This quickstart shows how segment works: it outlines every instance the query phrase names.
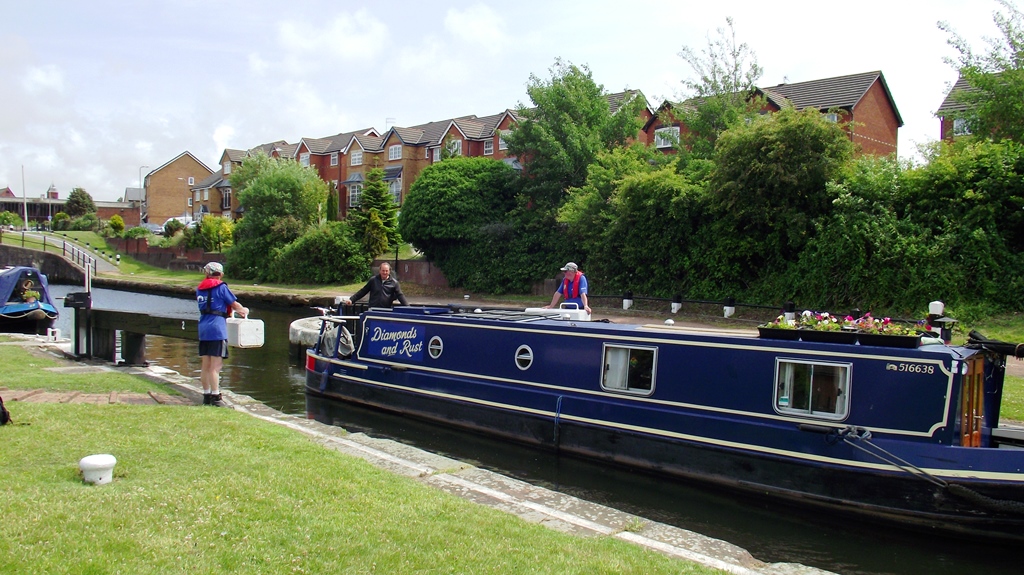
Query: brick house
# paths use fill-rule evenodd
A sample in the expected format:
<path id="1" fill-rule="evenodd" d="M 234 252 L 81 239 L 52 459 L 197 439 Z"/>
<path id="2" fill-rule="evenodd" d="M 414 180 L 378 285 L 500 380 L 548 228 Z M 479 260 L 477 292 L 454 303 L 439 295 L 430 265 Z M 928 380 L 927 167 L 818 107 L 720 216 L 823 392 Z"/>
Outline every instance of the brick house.
<path id="1" fill-rule="evenodd" d="M 756 94 L 765 98 L 765 111 L 774 112 L 789 104 L 798 110 L 810 108 L 819 110 L 833 121 L 839 122 L 858 148 L 858 154 L 877 155 L 889 155 L 897 152 L 897 130 L 904 124 L 881 72 L 872 72 L 787 84 L 758 89 Z M 645 141 L 669 153 L 673 152 L 673 144 L 686 133 L 686 127 L 671 115 L 672 103 L 666 101 L 643 129 L 646 134 Z"/>
<path id="2" fill-rule="evenodd" d="M 963 93 L 975 90 L 969 84 L 965 78 L 959 77 L 952 87 L 935 114 L 940 119 L 940 139 L 950 141 L 958 137 L 969 135 L 970 131 L 965 120 L 961 118 L 955 118 L 954 114 L 968 109 L 968 104 L 960 100 L 959 95 Z"/>
<path id="3" fill-rule="evenodd" d="M 146 222 L 162 225 L 171 217 L 191 216 L 195 213 L 192 186 L 212 175 L 214 171 L 189 152 L 185 151 L 146 175 L 143 184 L 147 200 L 144 209 Z"/>
<path id="4" fill-rule="evenodd" d="M 294 157 L 300 164 L 314 167 L 321 178 L 328 184 L 331 189 L 338 191 L 339 197 L 339 217 L 344 217 L 347 213 L 348 205 L 344 198 L 345 192 L 340 184 L 347 179 L 348 173 L 347 151 L 352 140 L 357 135 L 371 138 L 380 136 L 375 128 L 370 127 L 355 131 L 342 133 L 324 138 L 302 138 L 294 151 Z"/>

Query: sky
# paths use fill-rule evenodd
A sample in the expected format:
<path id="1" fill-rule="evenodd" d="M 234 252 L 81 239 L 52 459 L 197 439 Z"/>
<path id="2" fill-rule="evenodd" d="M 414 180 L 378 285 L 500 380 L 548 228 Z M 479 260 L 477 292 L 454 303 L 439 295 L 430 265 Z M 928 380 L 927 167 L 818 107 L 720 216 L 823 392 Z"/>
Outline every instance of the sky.
<path id="1" fill-rule="evenodd" d="M 898 143 L 900 157 L 918 158 L 917 146 L 937 139 L 940 124 L 934 115 L 957 73 L 944 59 L 956 55 L 936 23 L 946 21 L 973 47 L 984 50 L 986 37 L 999 36 L 991 16 L 1001 7 L 992 0 L 862 0 L 857 3 L 769 3 L 740 0 L 717 2 L 646 0 L 391 1 L 146 0 L 0 0 L 0 184 L 19 196 L 40 197 L 53 184 L 64 199 L 74 186 L 84 188 L 95 200 L 117 201 L 141 176 L 187 151 L 214 170 L 224 148 L 246 149 L 282 139 L 291 143 L 371 127 L 409 126 L 471 114 L 483 116 L 530 103 L 525 89 L 532 75 L 547 80 L 556 58 L 587 67 L 608 93 L 638 88 L 654 106 L 686 95 L 682 82 L 694 75 L 679 53 L 685 46 L 701 51 L 731 16 L 738 42 L 746 43 L 763 69 L 759 87 L 881 70 L 903 120 Z"/>

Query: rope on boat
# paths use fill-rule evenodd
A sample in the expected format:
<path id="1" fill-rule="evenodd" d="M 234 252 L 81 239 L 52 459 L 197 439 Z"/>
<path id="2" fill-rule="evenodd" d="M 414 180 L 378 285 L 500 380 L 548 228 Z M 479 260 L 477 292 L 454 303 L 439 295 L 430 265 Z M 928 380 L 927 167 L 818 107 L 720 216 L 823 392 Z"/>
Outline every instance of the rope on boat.
<path id="1" fill-rule="evenodd" d="M 1024 514 L 1024 502 L 991 498 L 960 484 L 950 483 L 941 479 L 887 451 L 879 446 L 871 442 L 871 433 L 867 429 L 850 426 L 842 430 L 837 430 L 838 436 L 847 444 L 899 469 L 928 481 L 947 490 L 954 495 L 983 507 L 1005 512 L 1017 514 Z M 862 442 L 881 453 L 877 453 L 863 447 L 855 442 Z"/>
<path id="2" fill-rule="evenodd" d="M 847 444 L 863 452 L 910 474 L 930 482 L 939 487 L 948 488 L 949 484 L 945 481 L 887 451 L 883 448 L 871 442 L 871 433 L 868 429 L 849 426 L 842 430 L 838 431 L 839 437 Z M 878 452 L 868 450 L 855 442 L 862 442 Z"/>

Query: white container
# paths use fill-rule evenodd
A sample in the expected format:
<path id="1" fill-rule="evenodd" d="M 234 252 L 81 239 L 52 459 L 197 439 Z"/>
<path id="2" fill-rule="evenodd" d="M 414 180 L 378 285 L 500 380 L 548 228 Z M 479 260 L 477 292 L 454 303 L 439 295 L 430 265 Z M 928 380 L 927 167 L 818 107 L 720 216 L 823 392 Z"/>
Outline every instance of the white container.
<path id="1" fill-rule="evenodd" d="M 79 465 L 81 471 L 85 482 L 100 485 L 112 482 L 112 473 L 113 469 L 116 464 L 116 459 L 113 455 L 107 454 L 98 454 L 84 457 L 80 460 Z"/>
<path id="2" fill-rule="evenodd" d="M 226 319 L 227 325 L 228 344 L 232 347 L 243 348 L 256 348 L 264 346 L 264 321 L 256 319 L 230 317 Z"/>

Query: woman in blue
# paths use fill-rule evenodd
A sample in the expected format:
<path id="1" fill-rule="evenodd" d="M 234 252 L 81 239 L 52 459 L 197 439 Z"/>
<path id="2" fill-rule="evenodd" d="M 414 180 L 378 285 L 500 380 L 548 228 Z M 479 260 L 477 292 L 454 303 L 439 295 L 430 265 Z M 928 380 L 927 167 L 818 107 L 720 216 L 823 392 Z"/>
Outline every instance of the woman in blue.
<path id="1" fill-rule="evenodd" d="M 198 327 L 199 337 L 199 351 L 202 361 L 200 378 L 204 396 L 204 405 L 224 406 L 219 387 L 219 380 L 224 358 L 228 357 L 227 328 L 226 318 L 230 316 L 231 311 L 237 312 L 243 317 L 247 317 L 248 309 L 241 305 L 223 280 L 223 268 L 220 263 L 210 262 L 203 269 L 207 277 L 197 286 L 197 301 L 201 315 Z"/>

